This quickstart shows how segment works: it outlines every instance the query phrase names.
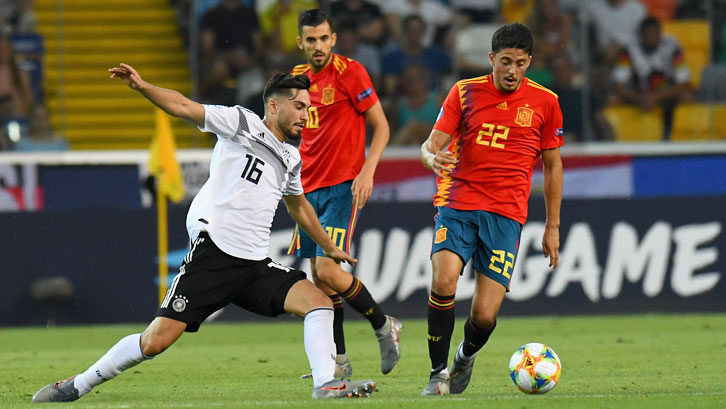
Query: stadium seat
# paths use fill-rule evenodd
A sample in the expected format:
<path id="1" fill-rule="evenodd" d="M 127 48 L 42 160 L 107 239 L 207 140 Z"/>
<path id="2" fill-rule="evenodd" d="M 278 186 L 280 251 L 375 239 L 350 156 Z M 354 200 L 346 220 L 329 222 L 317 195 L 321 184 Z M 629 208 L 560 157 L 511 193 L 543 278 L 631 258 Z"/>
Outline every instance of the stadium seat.
<path id="1" fill-rule="evenodd" d="M 726 103 L 726 65 L 710 64 L 703 68 L 700 84 L 697 95 L 698 100 L 702 102 L 717 102 Z"/>
<path id="2" fill-rule="evenodd" d="M 455 54 L 459 56 L 460 62 L 468 66 L 486 68 L 490 67 L 488 54 L 491 50 L 491 41 L 482 41 L 482 39 L 490 39 L 499 26 L 498 24 L 473 24 L 456 31 L 455 48 L 456 46 Z"/>
<path id="3" fill-rule="evenodd" d="M 726 140 L 726 105 L 712 105 L 713 114 L 712 112 L 713 124 L 713 133 L 712 138 L 716 140 Z"/>
<path id="4" fill-rule="evenodd" d="M 672 141 L 705 141 L 711 138 L 712 128 L 712 109 L 710 105 L 702 104 L 682 104 L 677 106 L 674 112 L 673 127 L 670 137 Z"/>
<path id="5" fill-rule="evenodd" d="M 660 22 L 672 20 L 674 18 L 678 0 L 640 0 L 646 7 L 647 11 L 647 15 L 657 18 Z"/>
<path id="6" fill-rule="evenodd" d="M 607 120 L 613 129 L 615 140 L 621 142 L 636 142 L 659 141 L 663 140 L 663 115 L 661 109 L 655 109 L 649 112 L 645 112 L 636 107 L 628 106 L 612 106 L 605 109 L 604 114 Z"/>
<path id="7" fill-rule="evenodd" d="M 701 75 L 703 69 L 709 61 L 710 45 L 710 26 L 706 20 L 674 20 L 663 22 L 663 32 L 676 38 L 679 42 L 682 48 L 686 62 L 690 71 L 691 77 L 690 85 L 694 88 L 698 88 L 700 83 Z"/>

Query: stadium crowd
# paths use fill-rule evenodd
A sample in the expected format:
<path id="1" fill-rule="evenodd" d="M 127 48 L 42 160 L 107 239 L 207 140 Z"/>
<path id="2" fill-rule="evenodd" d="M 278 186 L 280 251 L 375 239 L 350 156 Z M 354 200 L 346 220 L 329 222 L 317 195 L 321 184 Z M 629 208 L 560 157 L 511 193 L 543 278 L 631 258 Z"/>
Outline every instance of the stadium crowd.
<path id="1" fill-rule="evenodd" d="M 366 68 L 380 97 L 391 128 L 391 144 L 419 144 L 427 137 L 446 91 L 456 80 L 491 73 L 488 57 L 490 35 L 501 24 L 517 21 L 527 24 L 535 33 L 535 47 L 528 77 L 558 93 L 565 118 L 565 134 L 567 142 L 621 140 L 622 131 L 621 108 L 662 115 L 662 131 L 654 140 L 671 139 L 678 104 L 726 103 L 726 92 L 720 84 L 726 83 L 726 0 L 277 0 L 169 0 L 178 15 L 177 21 L 189 53 L 198 57 L 197 98 L 206 103 L 239 104 L 261 113 L 263 81 L 273 72 L 289 70 L 304 60 L 297 46 L 297 17 L 302 10 L 319 7 L 330 13 L 338 36 L 335 52 L 361 62 Z M 68 143 L 52 131 L 43 91 L 43 38 L 34 32 L 34 0 L 0 0 L 0 150 L 68 149 Z M 685 29 L 670 30 L 680 20 L 705 25 L 711 36 L 696 38 Z"/>
<path id="2" fill-rule="evenodd" d="M 197 8 L 200 18 L 201 97 L 206 101 L 227 104 L 240 104 L 260 109 L 259 94 L 260 80 L 273 71 L 286 70 L 304 61 L 295 43 L 295 17 L 302 9 L 320 7 L 330 12 L 338 34 L 335 52 L 359 61 L 366 67 L 380 96 L 392 130 L 391 144 L 419 144 L 426 138 L 447 90 L 456 79 L 488 74 L 491 70 L 487 55 L 490 46 L 486 40 L 499 25 L 519 21 L 531 27 L 535 35 L 535 47 L 528 77 L 558 93 L 565 117 L 566 139 L 571 142 L 619 139 L 606 113 L 608 107 L 632 106 L 645 112 L 663 111 L 663 139 L 669 140 L 675 106 L 680 103 L 713 102 L 721 97 L 709 100 L 689 70 L 706 68 L 707 60 L 695 65 L 687 64 L 682 40 L 664 33 L 663 24 L 680 20 L 712 22 L 712 38 L 700 40 L 712 44 L 710 66 L 724 63 L 724 11 L 724 0 L 595 0 L 585 1 L 563 0 L 360 0 L 315 1 L 307 0 L 258 1 L 250 0 L 218 0 Z"/>

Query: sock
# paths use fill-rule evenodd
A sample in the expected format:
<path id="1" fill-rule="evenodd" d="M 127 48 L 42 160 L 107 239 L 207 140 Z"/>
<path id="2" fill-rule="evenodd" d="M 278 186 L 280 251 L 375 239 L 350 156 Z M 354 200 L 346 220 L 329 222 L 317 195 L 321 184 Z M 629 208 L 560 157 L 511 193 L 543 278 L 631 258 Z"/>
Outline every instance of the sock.
<path id="1" fill-rule="evenodd" d="M 82 396 L 89 392 L 96 386 L 106 381 L 115 377 L 125 370 L 132 367 L 145 360 L 153 358 L 144 355 L 141 349 L 141 334 L 134 334 L 124 337 L 119 341 L 104 355 L 84 372 L 74 378 L 74 386 L 79 392 L 79 396 Z"/>
<path id="2" fill-rule="evenodd" d="M 462 352 L 465 358 L 470 358 L 485 345 L 496 326 L 496 319 L 490 327 L 482 329 L 476 326 L 472 321 L 470 315 L 466 322 L 464 332 L 465 336 L 463 344 Z"/>
<path id="3" fill-rule="evenodd" d="M 336 347 L 336 352 L 338 355 L 342 355 L 346 353 L 343 325 L 344 319 L 344 306 L 342 302 L 342 299 L 339 294 L 329 296 L 333 303 L 334 313 L 333 332 L 334 340 Z"/>
<path id="4" fill-rule="evenodd" d="M 429 354 L 432 366 L 431 375 L 434 375 L 446 369 L 450 344 L 455 322 L 454 295 L 440 296 L 432 291 L 429 298 L 428 307 L 428 340 Z"/>
<path id="5" fill-rule="evenodd" d="M 334 379 L 336 349 L 333 338 L 333 329 L 334 311 L 330 308 L 319 308 L 311 311 L 306 314 L 304 320 L 304 343 L 305 349 L 311 368 L 315 389 L 326 383 Z"/>
<path id="6" fill-rule="evenodd" d="M 351 285 L 346 291 L 342 293 L 343 298 L 359 313 L 369 320 L 374 330 L 379 329 L 386 323 L 386 317 L 379 306 L 374 300 L 364 285 L 357 277 L 353 277 L 353 281 Z"/>

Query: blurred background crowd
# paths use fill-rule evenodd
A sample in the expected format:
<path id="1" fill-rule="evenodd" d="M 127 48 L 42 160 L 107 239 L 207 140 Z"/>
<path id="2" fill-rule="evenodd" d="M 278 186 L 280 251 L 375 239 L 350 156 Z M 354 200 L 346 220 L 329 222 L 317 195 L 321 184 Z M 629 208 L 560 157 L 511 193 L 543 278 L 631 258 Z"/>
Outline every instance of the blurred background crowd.
<path id="1" fill-rule="evenodd" d="M 535 34 L 533 60 L 526 76 L 559 94 L 567 143 L 614 141 L 691 141 L 726 140 L 726 0 L 211 0 L 111 0 L 100 2 L 81 0 L 0 0 L 0 150 L 131 149 L 147 147 L 153 127 L 153 113 L 140 97 L 107 80 L 106 69 L 124 61 L 135 66 L 147 81 L 180 91 L 203 103 L 242 105 L 262 114 L 262 86 L 271 72 L 286 71 L 305 61 L 296 44 L 298 13 L 317 6 L 329 12 L 338 38 L 334 51 L 364 64 L 382 101 L 391 129 L 391 145 L 417 145 L 427 138 L 445 95 L 457 79 L 489 74 L 490 35 L 502 24 L 517 21 L 527 24 Z M 214 140 L 187 125 L 174 123 L 180 147 L 209 147 Z"/>

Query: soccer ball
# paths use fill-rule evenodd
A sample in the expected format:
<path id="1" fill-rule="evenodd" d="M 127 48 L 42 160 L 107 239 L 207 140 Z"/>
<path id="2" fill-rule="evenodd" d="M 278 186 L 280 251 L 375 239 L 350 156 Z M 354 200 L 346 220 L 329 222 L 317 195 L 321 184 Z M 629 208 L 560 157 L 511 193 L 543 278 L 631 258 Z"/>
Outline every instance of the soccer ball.
<path id="1" fill-rule="evenodd" d="M 510 359 L 509 366 L 510 376 L 515 386 L 523 392 L 530 394 L 543 394 L 553 389 L 558 382 L 561 374 L 561 363 L 559 358 L 553 349 L 543 344 L 537 343 L 529 343 L 516 350 Z"/>

